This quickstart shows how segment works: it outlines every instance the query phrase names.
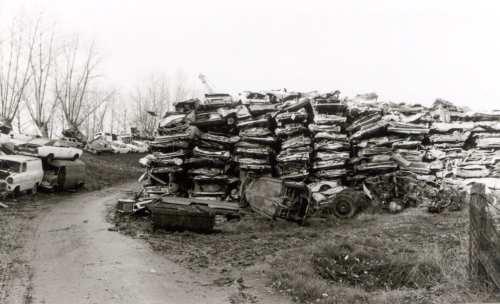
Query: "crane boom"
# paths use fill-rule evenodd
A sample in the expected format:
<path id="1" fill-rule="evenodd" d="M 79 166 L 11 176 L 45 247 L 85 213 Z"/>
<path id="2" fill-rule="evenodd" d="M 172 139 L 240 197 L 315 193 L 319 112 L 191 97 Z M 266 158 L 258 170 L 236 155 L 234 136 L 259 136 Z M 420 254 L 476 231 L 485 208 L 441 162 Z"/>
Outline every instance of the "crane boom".
<path id="1" fill-rule="evenodd" d="M 209 84 L 207 79 L 205 75 L 201 74 L 200 73 L 198 77 L 202 83 L 207 91 L 207 93 L 212 94 L 214 93 L 214 91 L 211 85 Z"/>

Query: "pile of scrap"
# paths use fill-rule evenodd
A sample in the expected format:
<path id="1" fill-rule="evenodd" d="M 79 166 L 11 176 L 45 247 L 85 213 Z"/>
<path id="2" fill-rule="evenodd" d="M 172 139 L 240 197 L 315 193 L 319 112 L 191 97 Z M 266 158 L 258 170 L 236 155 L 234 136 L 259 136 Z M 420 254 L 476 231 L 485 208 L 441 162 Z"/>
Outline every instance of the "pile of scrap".
<path id="1" fill-rule="evenodd" d="M 450 176 L 458 161 L 462 159 L 463 153 L 469 134 L 453 128 L 451 122 L 458 117 L 457 113 L 463 110 L 438 100 L 431 108 L 426 108 L 420 105 L 414 105 L 387 103 L 378 103 L 365 105 L 358 103 L 351 104 L 349 111 L 353 117 L 357 117 L 347 129 L 350 133 L 350 139 L 355 157 L 351 159 L 354 169 L 354 174 L 351 179 L 352 185 L 362 182 L 365 191 L 376 203 L 393 212 L 399 211 L 406 207 L 413 206 L 423 203 L 430 204 L 438 199 L 437 192 L 444 187 L 444 179 Z"/>
<path id="2" fill-rule="evenodd" d="M 462 162 L 458 166 L 456 176 L 463 178 L 474 178 L 499 177 L 500 171 L 500 113 L 495 112 L 487 114 L 476 114 L 468 117 L 473 123 L 474 128 L 470 130 L 471 136 L 471 141 L 476 149 L 469 150 Z"/>
<path id="3" fill-rule="evenodd" d="M 340 91 L 316 96 L 311 100 L 311 106 L 313 114 L 313 122 L 309 125 L 309 129 L 313 135 L 314 145 L 313 177 L 317 180 L 331 180 L 335 181 L 339 180 L 347 175 L 347 163 L 350 158 L 350 145 L 344 132 L 346 120 L 346 110 L 347 106 L 339 100 Z"/>
<path id="4" fill-rule="evenodd" d="M 140 162 L 146 169 L 146 171 L 140 180 L 144 182 L 144 194 L 146 197 L 153 196 L 157 196 L 166 194 L 171 195 L 181 195 L 187 192 L 188 183 L 185 178 L 184 169 L 184 163 L 189 155 L 192 142 L 199 132 L 197 128 L 190 125 L 188 113 L 167 113 L 162 119 L 159 124 L 156 137 L 150 144 L 151 153 L 140 160 Z"/>
<path id="5" fill-rule="evenodd" d="M 239 213 L 239 208 L 233 204 L 214 200 L 212 199 L 208 200 L 191 198 L 165 196 L 156 200 L 147 207 L 151 211 L 154 228 L 173 229 L 184 229 L 201 232 L 209 232 L 213 231 L 216 221 L 216 215 L 223 215 L 229 217 L 237 217 Z"/>
<path id="6" fill-rule="evenodd" d="M 166 197 L 175 196 L 206 202 L 238 203 L 245 207 L 244 189 L 258 178 L 277 178 L 276 183 L 288 183 L 284 189 L 295 189 L 287 193 L 281 193 L 280 199 L 263 200 L 272 203 L 276 210 L 299 210 L 305 200 L 313 206 L 334 206 L 335 214 L 342 217 L 352 216 L 345 202 L 358 195 L 340 195 L 347 190 L 361 190 L 377 204 L 392 212 L 425 203 L 433 213 L 446 209 L 457 209 L 460 203 L 452 204 L 446 197 L 460 198 L 462 188 L 453 193 L 453 181 L 457 179 L 498 176 L 500 168 L 497 164 L 500 157 L 500 113 L 486 114 L 470 113 L 444 100 L 438 100 L 429 108 L 417 104 L 391 103 L 341 99 L 338 91 L 326 94 L 285 92 L 281 95 L 274 92 L 245 92 L 240 99 L 233 99 L 229 94 L 206 94 L 204 100 L 192 99 L 174 104 L 175 112 L 167 113 L 160 122 L 157 136 L 151 144 L 152 153 L 140 161 L 146 167 L 142 197 L 146 200 L 161 197 L 159 204 L 171 204 Z"/>
<path id="7" fill-rule="evenodd" d="M 436 179 L 441 180 L 452 177 L 456 177 L 456 171 L 457 165 L 461 162 L 465 155 L 465 150 L 468 146 L 471 131 L 474 126 L 470 123 L 461 121 L 465 114 L 465 110 L 455 106 L 452 103 L 439 99 L 434 102 L 429 112 L 430 120 L 430 134 L 426 141 L 427 152 L 426 159 L 434 162 L 434 167 L 436 170 Z"/>
<path id="8" fill-rule="evenodd" d="M 439 188 L 423 180 L 420 180 L 416 174 L 406 171 L 397 171 L 383 174 L 367 178 L 363 184 L 365 193 L 373 202 L 374 207 L 375 206 L 393 213 L 401 212 L 404 208 L 413 207 L 423 204 L 429 205 L 438 199 Z"/>
<path id="9" fill-rule="evenodd" d="M 186 165 L 189 178 L 192 183 L 192 187 L 189 191 L 189 197 L 198 198 L 220 200 L 225 199 L 228 195 L 232 195 L 234 199 L 237 199 L 238 191 L 238 180 L 230 175 L 234 172 L 231 160 L 234 146 L 240 140 L 236 133 L 236 104 L 230 95 L 226 94 L 206 94 L 204 100 L 198 104 L 194 110 L 194 120 L 190 123 L 199 129 L 199 133 L 194 140 L 194 147 L 192 151 L 192 156 L 188 161 Z"/>
<path id="10" fill-rule="evenodd" d="M 428 204 L 430 212 L 440 212 L 446 209 L 451 210 L 460 209 L 463 204 L 464 196 L 463 192 L 468 179 L 476 178 L 495 177 L 498 160 L 496 144 L 500 143 L 500 113 L 471 113 L 446 101 L 438 99 L 431 108 L 419 108 L 414 105 L 414 110 L 408 111 L 412 108 L 405 105 L 403 109 L 385 106 L 380 115 L 385 115 L 386 131 L 388 135 L 410 136 L 392 144 L 392 150 L 378 151 L 387 153 L 397 164 L 393 174 L 376 174 L 364 183 L 366 190 L 380 202 L 393 211 L 397 211 L 405 207 L 423 203 Z M 405 181 L 404 186 L 397 186 L 402 175 Z M 389 189 L 379 190 L 387 187 L 388 179 L 393 181 Z M 379 126 L 378 132 L 383 132 L 383 128 Z M 359 129 L 366 132 L 366 126 Z"/>
<path id="11" fill-rule="evenodd" d="M 240 141 L 234 145 L 236 146 L 234 160 L 237 164 L 240 172 L 239 176 L 244 181 L 248 175 L 255 177 L 267 175 L 271 175 L 274 163 L 276 138 L 272 130 L 271 119 L 271 114 L 277 111 L 277 102 L 268 95 L 260 93 L 248 92 L 238 109 L 237 114 L 237 126 L 239 133 Z"/>
<path id="12" fill-rule="evenodd" d="M 311 141 L 307 126 L 309 115 L 305 107 L 309 100 L 300 94 L 289 94 L 283 101 L 280 112 L 275 116 L 276 128 L 275 133 L 281 140 L 280 151 L 276 158 L 278 169 L 278 176 L 284 180 L 304 180 L 309 176 L 310 156 L 312 152 Z"/>

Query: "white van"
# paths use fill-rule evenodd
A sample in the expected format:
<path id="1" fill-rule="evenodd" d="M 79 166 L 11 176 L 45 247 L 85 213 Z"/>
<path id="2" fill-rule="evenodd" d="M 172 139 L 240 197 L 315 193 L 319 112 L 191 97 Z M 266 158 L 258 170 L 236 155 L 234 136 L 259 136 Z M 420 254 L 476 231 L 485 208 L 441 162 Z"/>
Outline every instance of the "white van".
<path id="1" fill-rule="evenodd" d="M 44 172 L 43 171 L 41 159 L 33 157 L 17 155 L 0 155 L 0 192 L 17 195 L 23 191 L 29 191 L 32 193 L 36 193 L 43 179 Z"/>

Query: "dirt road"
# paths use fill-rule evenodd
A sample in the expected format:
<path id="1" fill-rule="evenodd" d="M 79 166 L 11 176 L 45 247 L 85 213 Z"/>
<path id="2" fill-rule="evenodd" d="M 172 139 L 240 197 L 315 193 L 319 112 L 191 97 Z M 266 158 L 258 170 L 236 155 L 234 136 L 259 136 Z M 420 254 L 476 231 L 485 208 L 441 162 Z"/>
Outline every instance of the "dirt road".
<path id="1" fill-rule="evenodd" d="M 26 258 L 30 271 L 26 286 L 13 286 L 7 303 L 44 303 L 48 304 L 87 303 L 204 303 L 229 303 L 229 295 L 235 292 L 234 288 L 213 286 L 208 276 L 192 273 L 163 257 L 156 254 L 143 242 L 129 238 L 107 228 L 112 227 L 105 219 L 107 208 L 115 203 L 118 196 L 127 186 L 92 193 L 76 194 L 66 198 L 34 219 L 36 228 L 33 233 L 33 241 L 27 241 Z"/>

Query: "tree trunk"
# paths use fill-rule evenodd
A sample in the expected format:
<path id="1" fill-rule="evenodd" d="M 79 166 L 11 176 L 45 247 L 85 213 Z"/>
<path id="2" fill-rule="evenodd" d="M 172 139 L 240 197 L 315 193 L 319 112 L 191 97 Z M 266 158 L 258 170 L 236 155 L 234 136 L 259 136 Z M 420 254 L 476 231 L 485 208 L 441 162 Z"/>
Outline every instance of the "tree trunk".
<path id="1" fill-rule="evenodd" d="M 48 138 L 49 133 L 48 128 L 48 123 L 46 122 L 37 122 L 35 123 L 39 131 L 41 136 L 44 138 Z"/>

